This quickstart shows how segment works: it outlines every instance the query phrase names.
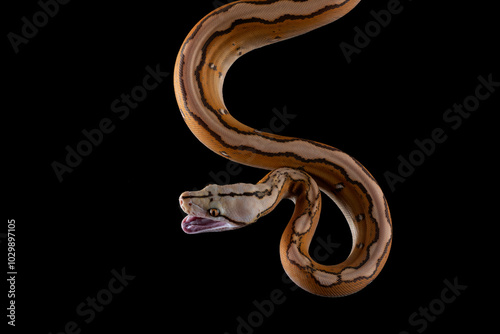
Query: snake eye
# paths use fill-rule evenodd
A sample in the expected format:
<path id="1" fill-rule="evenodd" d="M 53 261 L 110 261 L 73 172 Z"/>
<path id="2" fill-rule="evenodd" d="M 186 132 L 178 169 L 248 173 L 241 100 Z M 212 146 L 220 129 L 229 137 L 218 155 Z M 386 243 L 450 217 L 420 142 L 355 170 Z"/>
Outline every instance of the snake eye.
<path id="1" fill-rule="evenodd" d="M 215 217 L 219 216 L 219 211 L 220 210 L 216 209 L 213 208 L 209 210 L 209 214 L 213 217 Z"/>

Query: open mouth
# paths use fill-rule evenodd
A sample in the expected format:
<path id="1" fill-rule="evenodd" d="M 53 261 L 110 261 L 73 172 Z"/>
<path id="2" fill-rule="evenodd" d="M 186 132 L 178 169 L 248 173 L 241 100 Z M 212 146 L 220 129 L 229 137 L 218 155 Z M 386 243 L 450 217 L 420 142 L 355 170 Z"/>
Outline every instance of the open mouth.
<path id="1" fill-rule="evenodd" d="M 185 233 L 191 234 L 214 231 L 223 230 L 228 229 L 228 223 L 224 221 L 218 221 L 206 218 L 202 218 L 190 215 L 187 215 L 183 220 L 181 224 L 182 228 Z"/>

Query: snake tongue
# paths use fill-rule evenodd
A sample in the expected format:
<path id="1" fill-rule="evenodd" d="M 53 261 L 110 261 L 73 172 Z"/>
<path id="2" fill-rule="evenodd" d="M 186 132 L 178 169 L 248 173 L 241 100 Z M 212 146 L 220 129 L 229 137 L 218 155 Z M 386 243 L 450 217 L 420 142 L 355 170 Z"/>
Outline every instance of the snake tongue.
<path id="1" fill-rule="evenodd" d="M 181 224 L 182 228 L 185 233 L 192 234 L 206 232 L 225 226 L 226 224 L 225 222 L 212 220 L 213 219 L 204 218 L 188 215 L 183 220 Z"/>

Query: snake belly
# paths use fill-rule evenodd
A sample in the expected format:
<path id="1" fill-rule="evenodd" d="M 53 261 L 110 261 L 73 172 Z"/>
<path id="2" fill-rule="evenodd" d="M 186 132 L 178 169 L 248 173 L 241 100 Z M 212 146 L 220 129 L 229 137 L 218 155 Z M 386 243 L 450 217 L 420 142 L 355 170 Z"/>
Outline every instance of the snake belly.
<path id="1" fill-rule="evenodd" d="M 321 265 L 311 258 L 308 252 L 311 235 L 299 242 L 294 236 L 292 220 L 284 233 L 280 246 L 283 267 L 293 281 L 306 290 L 314 294 L 333 297 L 349 295 L 360 290 L 375 279 L 383 267 L 389 255 L 392 239 L 392 224 L 386 199 L 376 180 L 356 159 L 333 147 L 309 140 L 282 136 L 258 131 L 241 123 L 232 117 L 224 103 L 222 91 L 224 79 L 229 68 L 238 58 L 254 49 L 303 34 L 332 22 L 349 12 L 360 0 L 254 0 L 250 1 L 237 1 L 214 10 L 193 27 L 183 43 L 176 61 L 174 73 L 174 86 L 177 101 L 183 118 L 192 132 L 203 144 L 216 153 L 235 162 L 259 168 L 273 170 L 285 167 L 302 171 L 314 179 L 322 192 L 331 198 L 342 211 L 349 225 L 353 240 L 351 253 L 344 262 L 334 265 Z M 314 233 L 316 223 L 306 233 Z"/>

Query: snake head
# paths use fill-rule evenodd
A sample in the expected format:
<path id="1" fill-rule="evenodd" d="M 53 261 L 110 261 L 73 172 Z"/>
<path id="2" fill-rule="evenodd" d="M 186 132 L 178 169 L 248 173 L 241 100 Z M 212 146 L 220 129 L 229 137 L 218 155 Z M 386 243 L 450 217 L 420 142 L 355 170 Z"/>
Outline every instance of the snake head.
<path id="1" fill-rule="evenodd" d="M 251 194 L 260 192 L 262 185 L 241 184 L 223 185 L 210 185 L 199 191 L 192 191 L 182 193 L 179 199 L 180 206 L 187 215 L 183 220 L 181 224 L 183 231 L 189 234 L 224 231 L 240 228 L 256 221 L 260 216 L 263 209 L 261 201 L 256 200 Z"/>

